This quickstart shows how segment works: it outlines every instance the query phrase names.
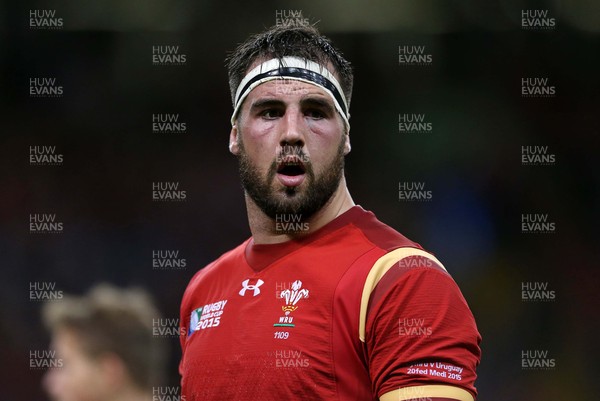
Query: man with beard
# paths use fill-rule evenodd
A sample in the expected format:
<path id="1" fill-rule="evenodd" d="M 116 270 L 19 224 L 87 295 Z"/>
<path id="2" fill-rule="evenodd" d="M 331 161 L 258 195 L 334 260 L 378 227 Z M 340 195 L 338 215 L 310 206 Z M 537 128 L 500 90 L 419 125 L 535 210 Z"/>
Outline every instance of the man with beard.
<path id="1" fill-rule="evenodd" d="M 195 274 L 183 297 L 180 322 L 187 334 L 181 336 L 182 395 L 188 401 L 211 400 L 474 400 L 476 371 L 480 358 L 479 335 L 471 312 L 459 289 L 441 263 L 424 249 L 376 219 L 375 215 L 354 204 L 344 179 L 344 156 L 350 152 L 349 109 L 353 77 L 349 62 L 313 27 L 275 27 L 251 37 L 234 51 L 229 59 L 229 80 L 234 108 L 229 145 L 230 152 L 238 157 L 252 237 Z"/>

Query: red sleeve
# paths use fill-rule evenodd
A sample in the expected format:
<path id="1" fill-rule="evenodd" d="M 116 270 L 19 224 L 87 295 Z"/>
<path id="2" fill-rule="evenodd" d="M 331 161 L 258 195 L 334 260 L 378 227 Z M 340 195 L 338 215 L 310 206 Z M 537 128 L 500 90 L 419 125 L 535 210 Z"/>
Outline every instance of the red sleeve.
<path id="1" fill-rule="evenodd" d="M 365 344 L 374 391 L 380 397 L 386 393 L 403 387 L 436 384 L 446 384 L 460 387 L 468 391 L 475 397 L 477 393 L 474 385 L 481 352 L 479 346 L 481 340 L 472 313 L 454 280 L 440 267 L 428 259 L 417 257 L 408 257 L 395 264 L 381 279 L 371 294 L 368 307 Z"/>

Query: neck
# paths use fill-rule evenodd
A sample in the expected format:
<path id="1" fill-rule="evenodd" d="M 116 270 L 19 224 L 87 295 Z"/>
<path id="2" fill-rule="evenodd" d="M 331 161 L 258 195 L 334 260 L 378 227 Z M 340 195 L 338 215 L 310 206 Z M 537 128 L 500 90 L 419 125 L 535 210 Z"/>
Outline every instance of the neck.
<path id="1" fill-rule="evenodd" d="M 326 204 L 310 218 L 301 222 L 306 224 L 307 230 L 283 233 L 276 230 L 275 220 L 266 215 L 254 202 L 246 193 L 245 197 L 249 223 L 253 239 L 255 244 L 269 244 L 280 243 L 305 236 L 319 229 L 355 205 L 347 188 L 346 182 L 344 177 L 341 178 L 339 186 Z"/>

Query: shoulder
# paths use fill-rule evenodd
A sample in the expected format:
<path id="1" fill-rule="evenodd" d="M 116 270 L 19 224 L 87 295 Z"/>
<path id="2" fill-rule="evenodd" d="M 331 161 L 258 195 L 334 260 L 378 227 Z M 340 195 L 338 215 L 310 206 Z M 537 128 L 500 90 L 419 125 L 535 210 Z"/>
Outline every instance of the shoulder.
<path id="1" fill-rule="evenodd" d="M 375 246 L 385 251 L 391 251 L 397 248 L 408 247 L 422 249 L 421 245 L 409 239 L 388 225 L 380 221 L 373 212 L 362 209 L 360 206 L 357 206 L 352 223 L 354 227 L 361 231 L 364 237 Z"/>
<path id="2" fill-rule="evenodd" d="M 365 281 L 362 292 L 360 312 L 360 340 L 365 341 L 366 329 L 368 316 L 373 316 L 373 310 L 378 309 L 379 304 L 389 305 L 389 297 L 393 298 L 393 304 L 402 303 L 404 299 L 409 299 L 414 296 L 416 292 L 425 294 L 437 291 L 442 287 L 455 286 L 454 282 L 440 261 L 430 253 L 420 248 L 410 247 L 400 247 L 387 252 L 377 259 L 370 269 Z"/>

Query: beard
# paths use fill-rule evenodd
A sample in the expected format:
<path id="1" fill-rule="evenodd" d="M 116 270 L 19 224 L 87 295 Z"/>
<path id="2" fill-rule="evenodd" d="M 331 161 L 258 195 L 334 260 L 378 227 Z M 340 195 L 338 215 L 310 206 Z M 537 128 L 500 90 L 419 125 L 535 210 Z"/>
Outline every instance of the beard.
<path id="1" fill-rule="evenodd" d="M 307 220 L 322 208 L 331 198 L 338 187 L 343 176 L 344 164 L 344 151 L 345 137 L 343 137 L 336 154 L 331 162 L 323 168 L 323 173 L 316 177 L 311 161 L 304 163 L 306 177 L 305 182 L 305 189 L 301 190 L 297 187 L 287 187 L 283 190 L 277 190 L 273 185 L 277 171 L 277 164 L 274 160 L 268 169 L 266 177 L 262 177 L 257 167 L 249 158 L 246 153 L 240 136 L 239 170 L 242 186 L 246 192 L 255 203 L 266 215 L 272 219 L 282 215 L 300 215 L 302 220 Z M 306 160 L 305 155 L 301 152 L 298 156 Z"/>

